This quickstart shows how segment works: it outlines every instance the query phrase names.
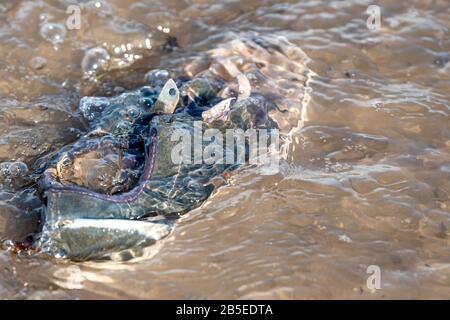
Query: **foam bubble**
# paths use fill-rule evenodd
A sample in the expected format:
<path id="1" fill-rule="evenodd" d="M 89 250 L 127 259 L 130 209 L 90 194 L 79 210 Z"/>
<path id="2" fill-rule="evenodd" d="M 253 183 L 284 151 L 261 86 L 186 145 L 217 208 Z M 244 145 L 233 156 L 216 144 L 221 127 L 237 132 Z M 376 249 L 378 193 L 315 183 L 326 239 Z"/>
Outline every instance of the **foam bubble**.
<path id="1" fill-rule="evenodd" d="M 66 34 L 66 30 L 63 24 L 46 22 L 45 23 L 41 25 L 40 31 L 40 35 L 46 40 L 50 42 L 54 45 L 56 46 L 64 42 L 64 41 Z"/>
<path id="2" fill-rule="evenodd" d="M 109 64 L 110 60 L 110 56 L 108 52 L 105 48 L 101 47 L 95 47 L 88 50 L 85 55 L 82 61 L 81 65 L 82 69 L 86 75 L 90 76 L 94 76 L 108 69 Z"/>

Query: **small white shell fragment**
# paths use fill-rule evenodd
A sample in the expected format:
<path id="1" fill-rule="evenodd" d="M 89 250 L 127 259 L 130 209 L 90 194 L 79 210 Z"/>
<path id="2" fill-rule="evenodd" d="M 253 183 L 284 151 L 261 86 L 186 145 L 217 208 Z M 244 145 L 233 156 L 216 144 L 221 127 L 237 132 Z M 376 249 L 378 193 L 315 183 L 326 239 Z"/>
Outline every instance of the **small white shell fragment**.
<path id="1" fill-rule="evenodd" d="M 228 59 L 221 59 L 220 62 L 230 75 L 232 77 L 237 79 L 238 84 L 239 88 L 238 101 L 248 98 L 251 94 L 251 86 L 250 82 L 245 74 L 244 74 Z"/>
<path id="2" fill-rule="evenodd" d="M 161 92 L 155 105 L 155 112 L 158 113 L 172 114 L 174 112 L 179 101 L 180 94 L 176 84 L 173 79 L 169 79 L 165 84 Z"/>
<path id="3" fill-rule="evenodd" d="M 207 122 L 211 122 L 215 120 L 223 120 L 223 122 L 231 109 L 230 108 L 231 102 L 236 99 L 234 98 L 229 98 L 220 102 L 214 106 L 210 109 L 202 113 L 202 117 L 203 121 Z"/>
<path id="4" fill-rule="evenodd" d="M 237 77 L 239 88 L 238 101 L 249 98 L 251 94 L 251 86 L 250 82 L 247 77 L 243 74 L 241 74 L 237 76 Z"/>
<path id="5" fill-rule="evenodd" d="M 346 235 L 344 233 L 343 235 L 339 235 L 338 239 L 341 241 L 348 243 L 352 243 L 352 239 Z"/>

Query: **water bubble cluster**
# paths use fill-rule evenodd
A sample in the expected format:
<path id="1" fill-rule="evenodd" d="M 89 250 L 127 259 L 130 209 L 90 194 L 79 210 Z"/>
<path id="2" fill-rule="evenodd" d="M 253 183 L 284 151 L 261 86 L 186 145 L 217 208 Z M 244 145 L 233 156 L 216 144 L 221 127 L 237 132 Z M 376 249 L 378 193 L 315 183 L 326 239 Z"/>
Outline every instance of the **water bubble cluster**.
<path id="1" fill-rule="evenodd" d="M 23 186 L 28 180 L 29 169 L 25 163 L 19 161 L 15 162 L 6 162 L 0 163 L 0 184 L 9 187 L 13 188 Z"/>

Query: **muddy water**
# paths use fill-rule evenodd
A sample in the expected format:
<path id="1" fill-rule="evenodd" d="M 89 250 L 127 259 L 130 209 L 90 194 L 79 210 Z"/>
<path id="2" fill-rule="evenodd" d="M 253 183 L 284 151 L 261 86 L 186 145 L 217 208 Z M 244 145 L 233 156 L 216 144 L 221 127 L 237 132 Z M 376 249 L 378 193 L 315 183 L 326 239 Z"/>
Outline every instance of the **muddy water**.
<path id="1" fill-rule="evenodd" d="M 0 3 L 0 163 L 10 169 L 0 178 L 0 234 L 2 240 L 27 238 L 37 226 L 36 216 L 41 204 L 35 190 L 33 171 L 53 152 L 77 139 L 86 128 L 78 109 L 78 100 L 85 95 L 110 95 L 142 85 L 146 71 L 159 68 L 193 75 L 224 57 L 231 58 L 250 80 L 253 91 L 262 91 L 276 102 L 281 111 L 272 115 L 286 135 L 279 174 L 261 176 L 256 169 L 246 168 L 233 173 L 205 204 L 183 217 L 170 236 L 150 248 L 144 258 L 125 263 L 107 262 L 72 263 L 56 261 L 25 252 L 10 252 L 6 244 L 0 254 L 0 298 L 7 298 L 309 298 L 449 298 L 450 270 L 450 121 L 450 6 L 447 0 L 402 1 L 376 1 L 381 9 L 381 28 L 372 32 L 366 25 L 368 1 L 206 1 L 202 0 L 144 1 L 115 1 L 83 2 L 80 30 L 65 30 L 66 8 L 77 1 L 6 1 Z M 381 269 L 381 290 L 369 290 L 366 284 L 370 264 Z M 279 40 L 279 46 L 250 49 L 248 39 L 269 39 Z"/>

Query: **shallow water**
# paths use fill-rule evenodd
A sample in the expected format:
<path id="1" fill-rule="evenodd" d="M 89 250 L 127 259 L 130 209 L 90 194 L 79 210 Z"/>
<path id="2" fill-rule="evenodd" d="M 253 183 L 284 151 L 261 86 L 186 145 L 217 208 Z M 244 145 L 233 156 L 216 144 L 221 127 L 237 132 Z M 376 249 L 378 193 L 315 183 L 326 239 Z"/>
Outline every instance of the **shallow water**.
<path id="1" fill-rule="evenodd" d="M 83 1 L 81 30 L 61 30 L 67 17 L 66 8 L 75 1 L 2 1 L 0 8 L 0 162 L 25 162 L 29 172 L 20 165 L 15 177 L 0 176 L 0 235 L 5 239 L 25 238 L 36 228 L 34 214 L 40 207 L 31 174 L 47 155 L 76 140 L 87 127 L 78 110 L 78 100 L 85 95 L 110 95 L 142 85 L 147 71 L 158 68 L 194 75 L 206 65 L 227 57 L 243 68 L 249 63 L 247 74 L 254 90 L 270 95 L 283 111 L 272 115 L 288 137 L 279 175 L 262 175 L 250 167 L 233 173 L 205 204 L 184 216 L 170 236 L 149 248 L 145 258 L 123 263 L 109 262 L 76 264 L 43 258 L 30 253 L 0 252 L 0 298 L 287 298 L 369 298 L 449 298 L 450 270 L 449 232 L 450 224 L 450 37 L 450 6 L 448 1 L 376 1 L 381 8 L 381 29 L 372 32 L 366 25 L 366 10 L 372 1 L 208 1 L 204 0 L 142 1 L 102 1 L 98 8 L 94 2 Z M 280 38 L 280 47 L 254 51 L 246 47 L 249 39 Z M 381 271 L 381 290 L 369 290 L 366 285 L 368 265 L 378 265 Z M 173 41 L 165 41 L 168 35 L 177 39 L 178 49 Z"/>

